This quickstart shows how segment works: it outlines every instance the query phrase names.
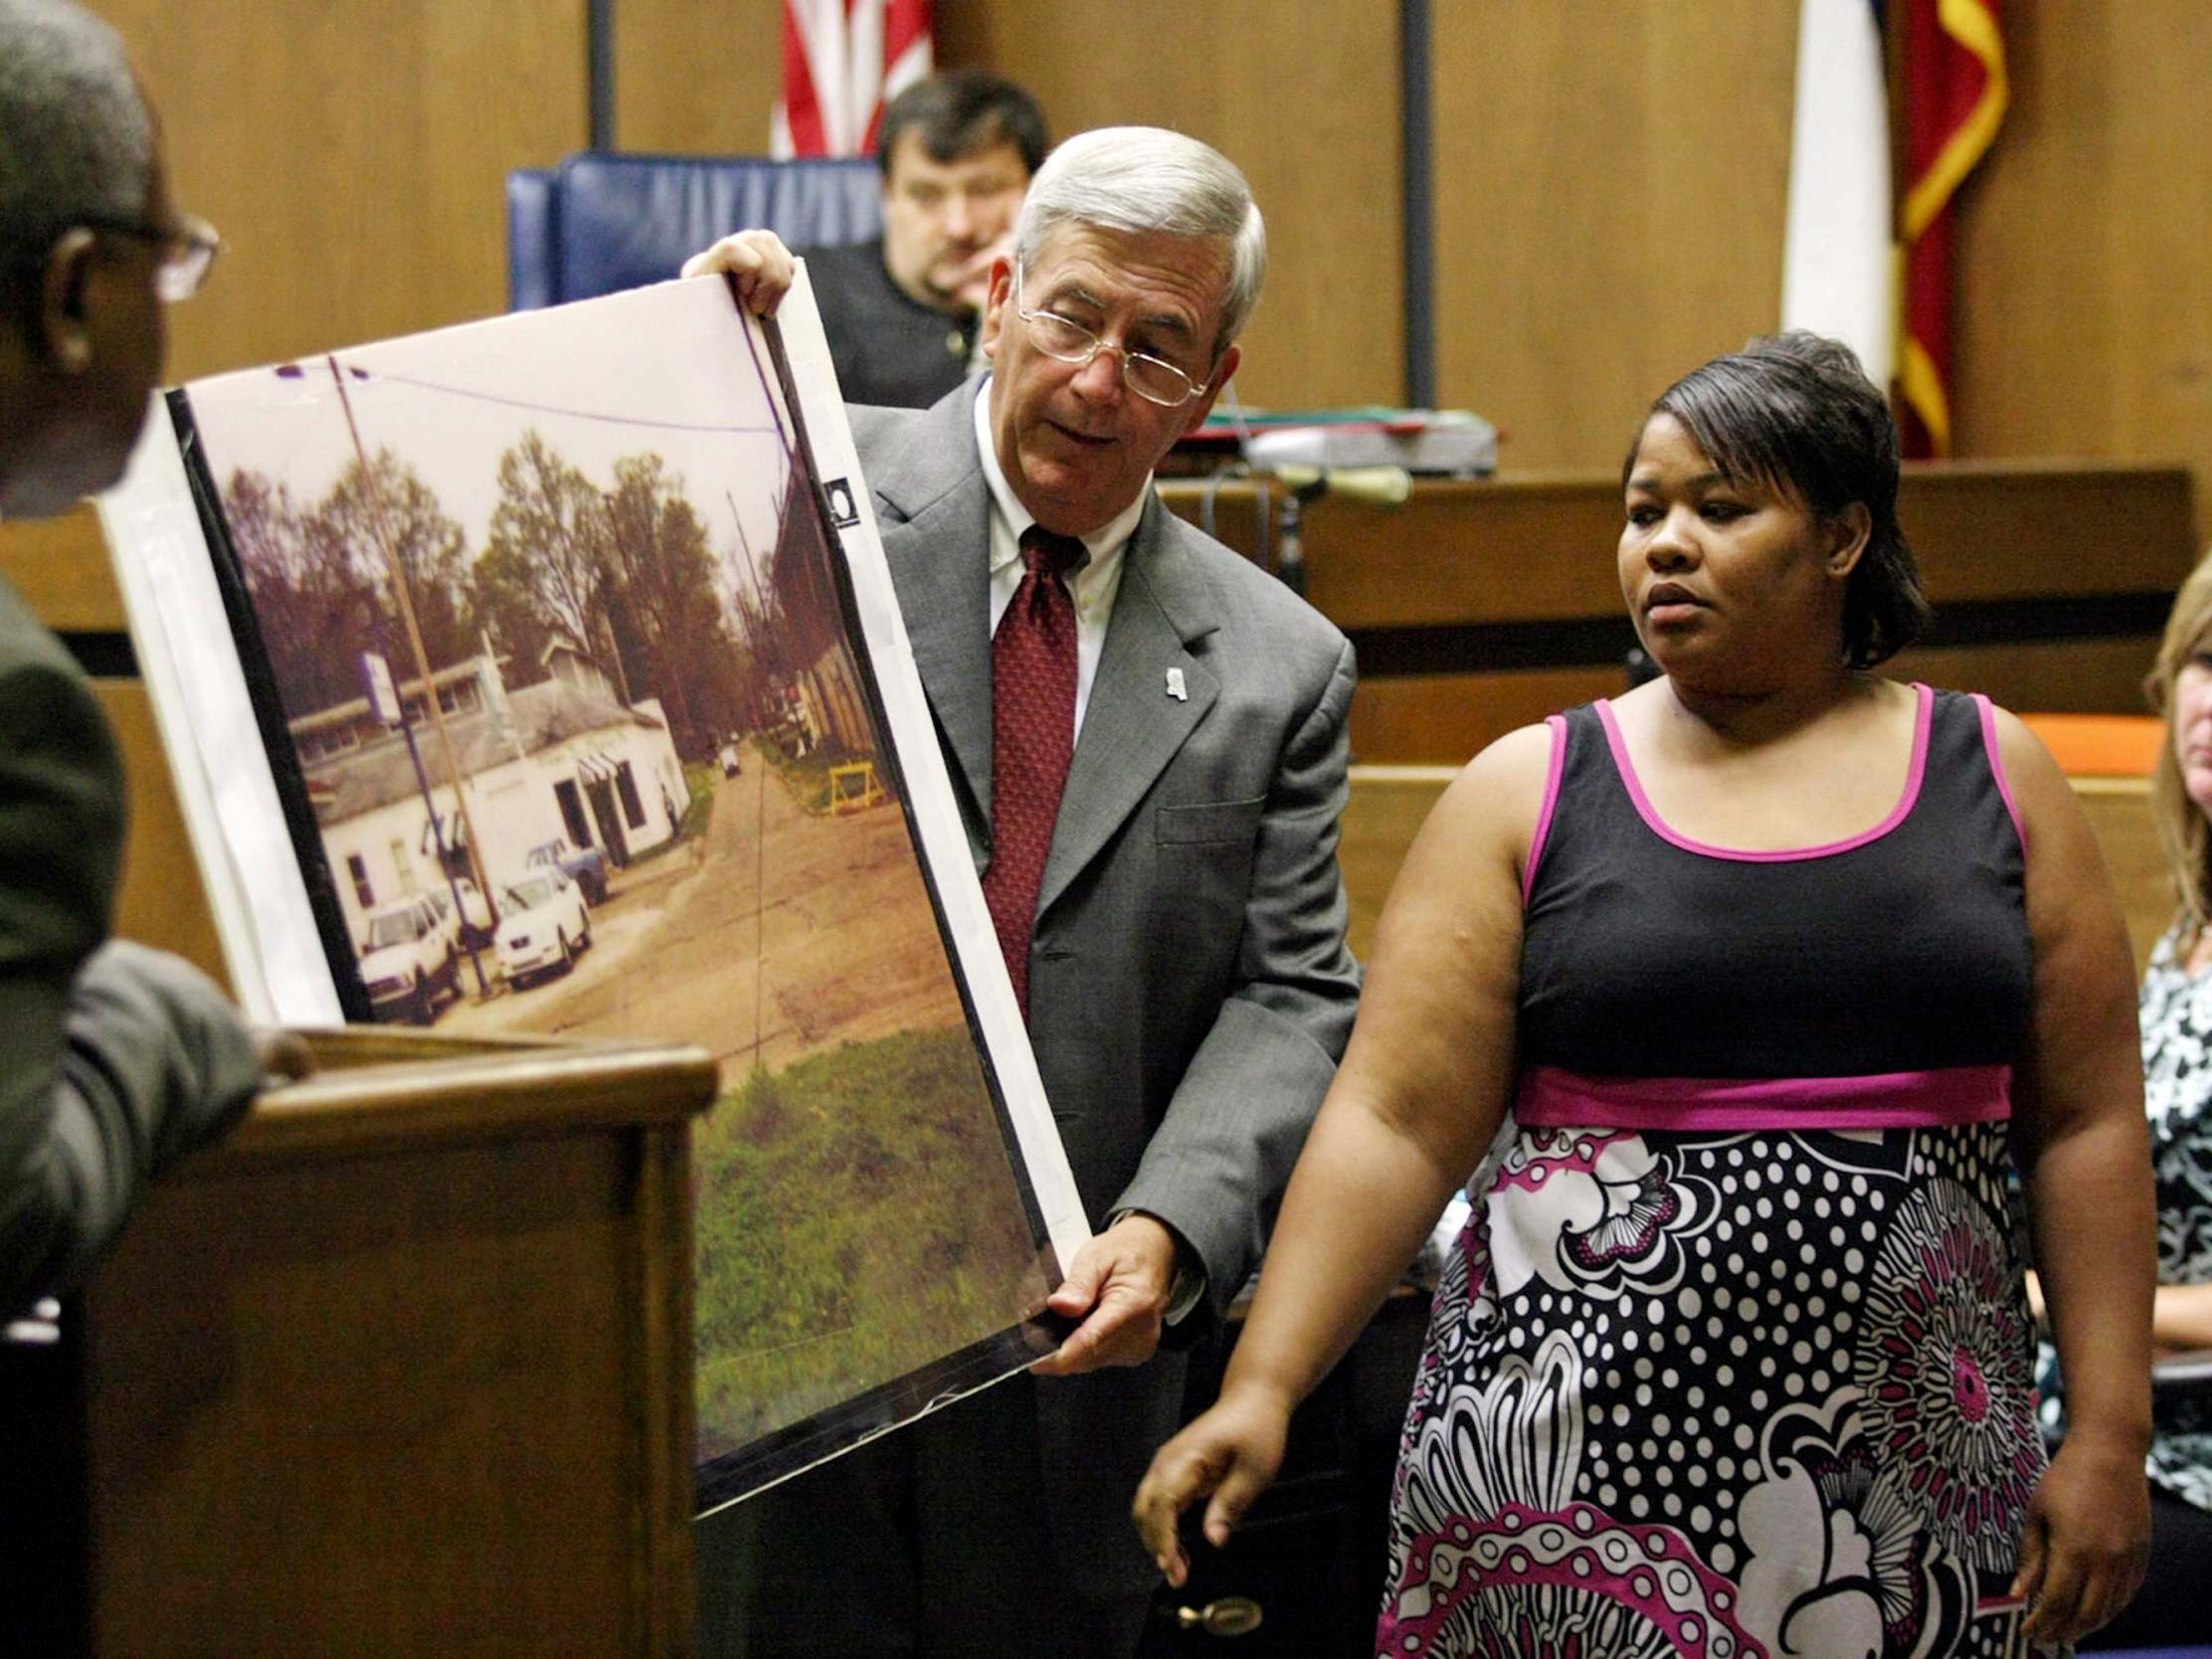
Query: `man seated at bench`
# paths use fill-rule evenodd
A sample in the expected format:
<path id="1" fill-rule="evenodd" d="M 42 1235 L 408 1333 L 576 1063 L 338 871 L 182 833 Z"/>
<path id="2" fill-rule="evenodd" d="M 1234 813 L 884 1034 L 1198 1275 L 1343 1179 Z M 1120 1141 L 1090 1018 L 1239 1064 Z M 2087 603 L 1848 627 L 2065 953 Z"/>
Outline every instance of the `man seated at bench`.
<path id="1" fill-rule="evenodd" d="M 893 98 L 883 113 L 876 153 L 882 176 L 884 235 L 864 244 L 800 251 L 807 265 L 843 397 L 849 403 L 927 409 L 969 373 L 993 260 L 1006 250 L 1026 188 L 1048 145 L 1043 115 L 1034 99 L 1014 83 L 981 71 L 960 71 L 923 80 Z"/>

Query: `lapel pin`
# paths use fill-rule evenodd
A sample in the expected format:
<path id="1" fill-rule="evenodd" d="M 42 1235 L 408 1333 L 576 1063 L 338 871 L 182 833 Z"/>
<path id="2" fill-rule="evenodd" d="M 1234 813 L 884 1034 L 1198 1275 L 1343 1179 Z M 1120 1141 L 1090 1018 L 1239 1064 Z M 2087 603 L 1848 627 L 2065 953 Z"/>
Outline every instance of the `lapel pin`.
<path id="1" fill-rule="evenodd" d="M 1184 671 L 1181 667 L 1169 667 L 1166 671 L 1166 690 L 1168 695 L 1179 701 L 1188 701 L 1188 694 Z"/>

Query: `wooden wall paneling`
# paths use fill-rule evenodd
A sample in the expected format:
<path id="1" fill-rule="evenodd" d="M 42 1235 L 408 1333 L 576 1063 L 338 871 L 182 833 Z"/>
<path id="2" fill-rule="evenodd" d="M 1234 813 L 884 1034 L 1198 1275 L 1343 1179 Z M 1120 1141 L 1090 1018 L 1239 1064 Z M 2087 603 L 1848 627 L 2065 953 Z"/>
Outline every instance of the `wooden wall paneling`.
<path id="1" fill-rule="evenodd" d="M 86 504 L 59 518 L 0 525 L 0 574 L 15 587 L 42 622 L 57 632 L 112 632 L 125 628 L 121 598 L 100 524 L 93 508 Z"/>
<path id="2" fill-rule="evenodd" d="M 1893 678 L 1920 680 L 1940 688 L 1980 691 L 2004 708 L 2026 712 L 2097 714 L 2133 714 L 2145 711 L 2141 685 L 2156 652 L 2156 636 L 2146 636 L 1959 646 L 1919 647 L 1898 654 L 1883 670 Z"/>
<path id="3" fill-rule="evenodd" d="M 1622 610 L 1615 555 L 1621 512 L 1617 472 L 1503 475 L 1491 480 L 1421 480 L 1403 505 L 1378 506 L 1347 497 L 1323 497 L 1303 520 L 1308 598 L 1342 628 L 1350 629 L 1612 616 Z M 2077 597 L 2162 595 L 2176 587 L 2191 565 L 2191 477 L 2180 467 L 2131 468 L 2093 462 L 2051 463 L 1918 463 L 1907 468 L 1900 490 L 1900 516 L 1937 606 Z M 1165 490 L 1175 510 L 1194 517 L 1197 486 L 1177 481 Z M 1219 521 L 1230 535 L 1239 522 L 1223 513 Z"/>
<path id="4" fill-rule="evenodd" d="M 2100 462 L 2022 461 L 1909 463 L 1901 483 L 1899 516 L 1936 599 L 2026 599 L 2131 591 L 2161 594 L 2176 588 L 2192 564 L 2192 476 L 2181 466 L 2129 467 Z"/>
<path id="5" fill-rule="evenodd" d="M 2212 476 L 2212 276 L 2203 251 L 2212 244 L 2212 149 L 2202 142 L 2204 86 L 2212 83 L 2212 13 L 2195 0 L 2143 0 L 2118 7 L 2087 0 L 2019 0 L 2004 12 L 2011 103 L 1994 144 L 1957 196 L 1952 417 L 1960 457 L 2084 455 L 2144 461 L 2181 460 Z M 2212 492 L 2199 491 L 2195 521 L 2197 545 L 2212 537 Z"/>
<path id="6" fill-rule="evenodd" d="M 2106 185 L 2113 198 L 2114 286 L 2113 309 L 2116 357 L 2125 368 L 2117 392 L 2115 423 L 2123 460 L 2186 458 L 2206 479 L 2212 479 L 2212 271 L 2205 256 L 2212 247 L 2212 149 L 2204 141 L 2204 92 L 2212 83 L 2212 9 L 2181 0 L 2146 6 L 2102 8 L 2097 18 L 2115 31 L 2114 59 L 2126 70 L 2106 109 L 2116 124 L 2115 149 L 2121 176 Z M 2196 547 L 2212 539 L 2212 489 L 2199 492 Z"/>
<path id="7" fill-rule="evenodd" d="M 1306 596 L 1360 645 L 1362 682 L 1351 726 L 1355 759 L 1378 764 L 1460 763 L 1503 732 L 1624 684 L 1616 658 L 1631 645 L 1612 554 L 1619 518 L 1617 482 L 1607 473 L 1561 472 L 1473 481 L 1419 480 L 1406 503 L 1390 508 L 1331 495 L 1304 514 Z M 1948 640 L 1902 655 L 1889 671 L 1943 686 L 1980 690 L 2013 709 L 2089 713 L 2135 713 L 2168 594 L 2190 565 L 2191 476 L 2182 468 L 2021 462 L 1917 464 L 1905 474 L 1900 507 Z M 1253 507 L 1264 484 L 1235 480 L 1217 486 L 1215 526 L 1231 543 L 1259 556 Z M 1200 518 L 1206 486 L 1177 479 L 1162 487 L 1169 505 L 1187 518 Z"/>
<path id="8" fill-rule="evenodd" d="M 1237 391 L 1248 404 L 1285 407 L 1401 400 L 1404 376 L 1397 16 L 1394 4 L 1340 5 L 1328 0 L 1128 0 L 1108 13 L 1078 14 L 1044 0 L 938 0 L 939 61 L 948 67 L 986 66 L 1018 80 L 1039 96 L 1056 137 L 1101 125 L 1134 122 L 1175 127 L 1215 145 L 1245 170 L 1270 228 L 1270 271 L 1266 290 L 1246 335 Z"/>
<path id="9" fill-rule="evenodd" d="M 2176 891 L 2167 870 L 2149 804 L 2148 780 L 2136 778 L 2076 777 L 2073 781 L 2120 902 L 2138 975 L 2146 964 L 2157 939 L 2174 915 Z"/>
<path id="10" fill-rule="evenodd" d="M 2083 14 L 2054 33 L 2055 7 L 2034 3 L 2006 17 L 2009 104 L 1995 142 L 1955 196 L 1952 419 L 1955 448 L 1966 455 L 2114 454 L 2115 276 L 2109 180 L 2116 162 L 2109 106 L 2119 94 L 2109 23 Z"/>
<path id="11" fill-rule="evenodd" d="M 1615 555 L 1623 510 L 1615 481 L 1583 475 L 1519 477 L 1489 481 L 1424 480 L 1403 505 L 1382 507 L 1348 498 L 1324 498 L 1307 515 L 1305 542 L 1309 599 L 1341 628 L 1435 626 L 1472 621 L 1531 621 L 1624 614 Z"/>
<path id="12" fill-rule="evenodd" d="M 1363 674 L 1351 715 L 1351 738 L 1354 761 L 1378 765 L 1462 764 L 1499 735 L 1595 697 L 1619 694 L 1628 687 L 1623 668 L 1609 665 L 1568 666 L 1405 675 Z M 1882 670 L 1898 680 L 1921 680 L 1941 688 L 1981 691 L 2003 707 L 2024 711 L 2095 714 L 2137 711 L 2143 706 L 2139 686 L 2155 651 L 2155 639 L 2137 637 L 1917 649 L 1902 653 Z"/>
<path id="13" fill-rule="evenodd" d="M 99 8 L 130 44 L 164 122 L 176 194 L 182 206 L 210 218 L 229 246 L 202 295 L 172 312 L 172 380 L 478 318 L 506 308 L 504 177 L 513 167 L 548 164 L 587 140 L 585 0 L 487 0 L 461 7 L 431 0 L 334 0 L 308 7 L 281 0 L 233 0 L 221 6 L 178 6 L 158 0 L 108 0 Z"/>
<path id="14" fill-rule="evenodd" d="M 1339 857 L 1350 907 L 1348 942 L 1361 962 L 1372 960 L 1376 923 L 1408 846 L 1440 795 L 1457 774 L 1457 768 L 1441 766 L 1356 766 L 1351 770 L 1347 803 L 1341 821 Z"/>
<path id="15" fill-rule="evenodd" d="M 781 0 L 619 0 L 614 17 L 615 49 L 616 143 L 623 150 L 674 154 L 767 155 L 772 108 L 781 89 Z"/>
<path id="16" fill-rule="evenodd" d="M 180 955 L 227 987 L 231 984 L 220 942 L 147 692 L 138 680 L 100 679 L 93 686 L 122 752 L 131 815 L 114 919 L 115 934 Z"/>
<path id="17" fill-rule="evenodd" d="M 1438 379 L 1441 402 L 1473 408 L 1503 428 L 1505 467 L 1617 466 L 1640 413 L 1678 375 L 1777 323 L 1797 7 L 1768 0 L 1709 0 L 1691 9 L 1656 0 L 1558 0 L 1539 6 L 1504 0 L 1460 0 L 1435 6 L 1432 75 L 1435 130 Z"/>
<path id="18" fill-rule="evenodd" d="M 1461 765 L 1501 735 L 1596 697 L 1618 695 L 1629 688 L 1625 670 L 1619 666 L 1593 665 L 1426 675 L 1363 677 L 1355 695 L 1350 724 L 1352 755 L 1356 762 L 1384 766 Z"/>

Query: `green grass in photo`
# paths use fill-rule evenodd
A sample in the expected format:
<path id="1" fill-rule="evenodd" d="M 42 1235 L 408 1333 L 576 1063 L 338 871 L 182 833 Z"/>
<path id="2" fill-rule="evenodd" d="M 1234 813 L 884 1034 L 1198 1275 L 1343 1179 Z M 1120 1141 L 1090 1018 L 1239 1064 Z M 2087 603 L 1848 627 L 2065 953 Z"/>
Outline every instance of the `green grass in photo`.
<path id="1" fill-rule="evenodd" d="M 1042 1288 L 1013 1176 L 970 1038 L 956 1028 L 840 1045 L 727 1093 L 695 1131 L 698 1409 L 701 1451 L 714 1456 L 946 1355 L 1022 1318 Z"/>

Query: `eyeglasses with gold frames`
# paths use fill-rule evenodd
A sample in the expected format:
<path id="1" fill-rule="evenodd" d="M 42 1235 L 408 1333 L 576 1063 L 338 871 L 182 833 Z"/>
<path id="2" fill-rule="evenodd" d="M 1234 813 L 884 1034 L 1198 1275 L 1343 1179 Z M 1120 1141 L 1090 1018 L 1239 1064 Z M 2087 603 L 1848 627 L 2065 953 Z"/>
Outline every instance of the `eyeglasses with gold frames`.
<path id="1" fill-rule="evenodd" d="M 1031 343 L 1048 358 L 1079 367 L 1087 365 L 1101 350 L 1116 352 L 1121 359 L 1123 385 L 1138 396 L 1163 407 L 1176 408 L 1198 396 L 1199 388 L 1184 370 L 1161 358 L 1108 343 L 1094 332 L 1050 309 L 1027 310 L 1021 306 L 1022 267 L 1015 264 L 1014 300 L 1016 314 L 1024 323 Z"/>

